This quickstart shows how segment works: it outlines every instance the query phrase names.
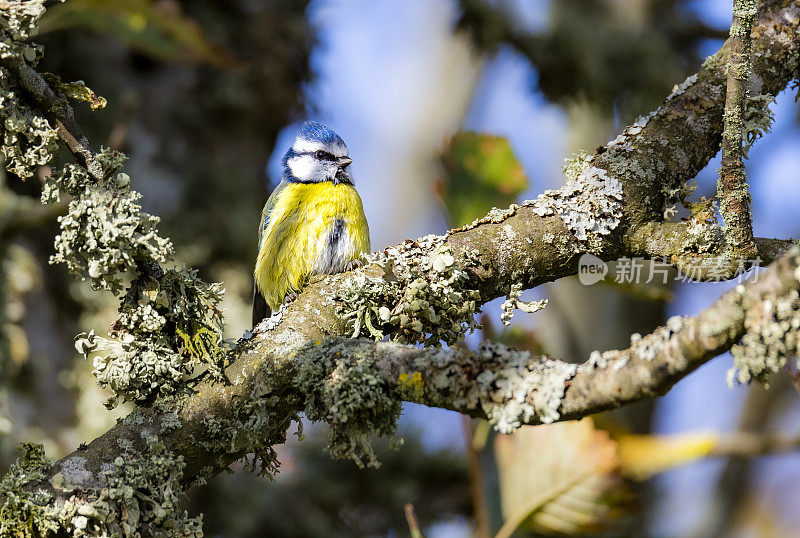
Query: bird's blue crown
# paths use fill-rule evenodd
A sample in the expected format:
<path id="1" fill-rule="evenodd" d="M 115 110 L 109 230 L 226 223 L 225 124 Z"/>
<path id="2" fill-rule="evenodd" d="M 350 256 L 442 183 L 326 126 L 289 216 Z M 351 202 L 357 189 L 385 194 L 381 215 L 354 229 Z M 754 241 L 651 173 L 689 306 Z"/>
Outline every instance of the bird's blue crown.
<path id="1" fill-rule="evenodd" d="M 300 128 L 296 137 L 311 141 L 317 141 L 327 145 L 338 145 L 345 146 L 345 144 L 341 137 L 331 129 L 324 125 L 314 121 L 305 121 Z"/>

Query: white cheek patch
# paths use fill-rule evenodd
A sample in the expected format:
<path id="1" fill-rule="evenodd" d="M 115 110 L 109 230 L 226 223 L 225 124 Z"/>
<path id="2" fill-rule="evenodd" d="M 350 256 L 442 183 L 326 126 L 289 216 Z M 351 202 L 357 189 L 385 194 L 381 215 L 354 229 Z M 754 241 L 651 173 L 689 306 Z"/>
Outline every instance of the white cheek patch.
<path id="1" fill-rule="evenodd" d="M 292 149 L 295 153 L 312 153 L 316 151 L 325 149 L 324 145 L 320 142 L 306 139 L 299 138 L 295 140 Z"/>
<path id="2" fill-rule="evenodd" d="M 324 178 L 324 170 L 318 161 L 309 155 L 298 155 L 287 160 L 287 165 L 292 175 L 299 180 L 304 181 L 319 181 Z"/>

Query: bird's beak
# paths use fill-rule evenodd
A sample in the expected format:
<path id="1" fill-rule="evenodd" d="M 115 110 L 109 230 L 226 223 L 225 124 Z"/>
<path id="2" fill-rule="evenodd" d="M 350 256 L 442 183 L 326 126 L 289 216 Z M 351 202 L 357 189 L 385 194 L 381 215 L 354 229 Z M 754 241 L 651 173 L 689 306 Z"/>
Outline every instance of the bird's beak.
<path id="1" fill-rule="evenodd" d="M 347 157 L 342 157 L 338 159 L 338 163 L 341 168 L 345 167 L 349 165 L 353 162 L 351 158 Z"/>

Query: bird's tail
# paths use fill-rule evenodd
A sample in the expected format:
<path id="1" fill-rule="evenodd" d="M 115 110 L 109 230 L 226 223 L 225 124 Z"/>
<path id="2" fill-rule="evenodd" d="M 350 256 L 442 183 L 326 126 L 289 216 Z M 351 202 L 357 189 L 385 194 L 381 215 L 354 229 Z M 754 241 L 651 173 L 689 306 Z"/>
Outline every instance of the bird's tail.
<path id="1" fill-rule="evenodd" d="M 253 327 L 259 323 L 264 319 L 270 316 L 271 312 L 269 306 L 268 306 L 264 297 L 260 292 L 254 282 L 252 319 Z"/>

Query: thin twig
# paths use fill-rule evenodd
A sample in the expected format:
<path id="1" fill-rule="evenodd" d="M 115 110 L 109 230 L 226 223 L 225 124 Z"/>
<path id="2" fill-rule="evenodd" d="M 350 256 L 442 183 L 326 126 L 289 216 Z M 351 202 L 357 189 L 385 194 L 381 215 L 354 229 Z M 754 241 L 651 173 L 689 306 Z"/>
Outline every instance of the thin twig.
<path id="1" fill-rule="evenodd" d="M 464 415 L 462 419 L 468 463 L 470 488 L 474 513 L 475 529 L 475 538 L 490 538 L 491 534 L 489 522 L 489 517 L 484 484 L 484 472 L 480 457 L 480 452 L 474 441 L 476 430 L 473 423 L 474 419 Z"/>
<path id="2" fill-rule="evenodd" d="M 758 11 L 759 0 L 733 0 L 733 18 L 730 31 L 727 79 L 727 85 L 722 142 L 722 156 L 718 192 L 721 199 L 721 213 L 724 221 L 726 240 L 736 253 L 750 257 L 756 256 L 757 249 L 753 241 L 752 220 L 750 209 L 750 199 L 744 162 L 743 141 L 743 115 L 751 64 L 751 30 Z"/>
<path id="3" fill-rule="evenodd" d="M 28 95 L 45 116 L 55 127 L 59 136 L 66 144 L 80 164 L 84 166 L 95 180 L 101 180 L 103 175 L 102 168 L 96 157 L 88 141 L 75 120 L 73 110 L 66 97 L 62 94 L 57 94 L 37 71 L 32 68 L 21 58 L 11 55 L 5 58 L 0 58 L 0 62 L 14 77 L 19 85 Z"/>
<path id="4" fill-rule="evenodd" d="M 751 457 L 797 451 L 800 447 L 800 435 L 788 436 L 781 434 L 769 434 L 758 432 L 739 432 L 725 435 L 720 437 L 712 450 L 708 453 L 708 457 Z"/>
<path id="5" fill-rule="evenodd" d="M 406 518 L 412 538 L 424 538 L 424 535 L 420 529 L 418 521 L 415 514 L 413 505 L 411 503 L 407 503 L 404 508 Z"/>

